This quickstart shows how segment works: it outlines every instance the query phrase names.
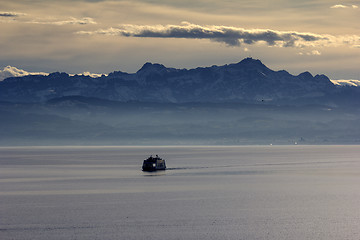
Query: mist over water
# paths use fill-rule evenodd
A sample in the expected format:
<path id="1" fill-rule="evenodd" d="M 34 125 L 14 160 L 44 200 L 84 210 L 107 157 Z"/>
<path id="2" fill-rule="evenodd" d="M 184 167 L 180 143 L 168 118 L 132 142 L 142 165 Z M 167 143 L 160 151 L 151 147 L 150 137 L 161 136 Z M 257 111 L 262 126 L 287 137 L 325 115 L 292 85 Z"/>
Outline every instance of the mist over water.
<path id="1" fill-rule="evenodd" d="M 185 147 L 178 146 L 166 147 L 0 147 L 0 239 L 187 239 L 360 239 L 358 227 L 360 219 L 358 182 L 360 182 L 360 146 L 301 146 L 259 146 L 221 147 L 207 146 Z M 166 159 L 168 170 L 148 173 L 141 170 L 142 161 L 151 154 L 157 154 Z"/>

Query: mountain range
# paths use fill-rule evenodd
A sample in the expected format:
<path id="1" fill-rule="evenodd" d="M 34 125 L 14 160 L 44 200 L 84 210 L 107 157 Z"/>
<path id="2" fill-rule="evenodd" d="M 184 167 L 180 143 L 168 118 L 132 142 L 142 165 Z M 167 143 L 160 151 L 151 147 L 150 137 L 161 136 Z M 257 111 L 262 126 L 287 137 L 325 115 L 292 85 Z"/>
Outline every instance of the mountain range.
<path id="1" fill-rule="evenodd" d="M 19 77 L 10 77 L 0 82 L 0 101 L 13 102 L 44 102 L 51 99 L 69 96 L 80 96 L 125 102 L 132 101 L 147 102 L 170 103 L 203 102 L 235 102 L 256 103 L 260 102 L 282 104 L 318 104 L 333 105 L 339 102 L 350 103 L 360 99 L 360 89 L 353 87 L 340 87 L 331 82 L 326 75 L 315 75 L 305 72 L 295 76 L 284 70 L 278 71 L 271 70 L 258 59 L 247 58 L 237 63 L 220 66 L 202 67 L 191 69 L 182 69 L 168 68 L 160 64 L 146 63 L 135 73 L 129 73 L 118 71 L 98 77 L 94 77 L 55 72 L 48 75 L 30 75 Z"/>
<path id="2" fill-rule="evenodd" d="M 127 73 L 119 71 L 97 77 L 59 73 L 31 75 L 7 78 L 0 82 L 0 145 L 168 145 L 209 144 L 233 145 L 258 144 L 360 144 L 360 87 L 339 86 L 330 81 L 325 75 L 312 75 L 308 71 L 295 76 L 285 71 L 275 71 L 268 68 L 259 60 L 247 58 L 238 63 L 225 65 L 191 69 L 183 69 L 167 68 L 160 64 L 146 63 L 137 73 Z"/>

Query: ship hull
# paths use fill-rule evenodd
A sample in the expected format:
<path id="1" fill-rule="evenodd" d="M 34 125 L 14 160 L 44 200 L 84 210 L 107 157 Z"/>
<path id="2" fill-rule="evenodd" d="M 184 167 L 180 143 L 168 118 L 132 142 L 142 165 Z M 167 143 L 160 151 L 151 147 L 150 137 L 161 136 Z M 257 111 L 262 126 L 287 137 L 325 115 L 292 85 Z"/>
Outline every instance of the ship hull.
<path id="1" fill-rule="evenodd" d="M 165 160 L 158 157 L 152 158 L 154 157 L 147 158 L 149 159 L 144 160 L 142 168 L 143 171 L 147 171 L 152 172 L 150 171 L 166 170 L 166 167 Z"/>

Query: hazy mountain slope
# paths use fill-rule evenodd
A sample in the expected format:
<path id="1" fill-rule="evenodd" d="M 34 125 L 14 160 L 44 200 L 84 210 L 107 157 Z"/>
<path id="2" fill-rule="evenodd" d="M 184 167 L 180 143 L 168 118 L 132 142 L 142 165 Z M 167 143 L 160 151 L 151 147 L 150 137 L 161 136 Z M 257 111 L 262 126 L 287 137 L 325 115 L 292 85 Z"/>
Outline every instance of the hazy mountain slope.
<path id="1" fill-rule="evenodd" d="M 301 144 L 360 144 L 359 110 L 355 111 L 350 111 L 339 108 L 330 109 L 323 106 L 278 106 L 259 104 L 219 103 L 188 103 L 180 104 L 140 103 L 136 102 L 124 103 L 91 98 L 77 97 L 66 97 L 39 104 L 24 104 L 6 103 L 0 104 L 0 145 L 107 145 L 176 144 L 292 144 L 296 143 Z"/>

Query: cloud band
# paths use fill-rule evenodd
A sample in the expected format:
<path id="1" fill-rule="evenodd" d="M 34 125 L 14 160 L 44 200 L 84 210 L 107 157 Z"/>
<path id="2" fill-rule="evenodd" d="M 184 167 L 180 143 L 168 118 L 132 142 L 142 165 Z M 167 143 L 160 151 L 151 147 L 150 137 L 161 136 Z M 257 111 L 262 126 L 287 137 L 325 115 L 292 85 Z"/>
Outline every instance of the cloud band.
<path id="1" fill-rule="evenodd" d="M 0 17 L 7 17 L 11 18 L 20 16 L 27 15 L 23 13 L 11 12 L 0 12 Z"/>
<path id="2" fill-rule="evenodd" d="M 90 34 L 88 35 L 98 34 L 129 37 L 150 38 L 172 38 L 195 39 L 207 39 L 218 42 L 222 42 L 230 46 L 239 46 L 243 43 L 248 44 L 253 44 L 259 42 L 265 42 L 268 46 L 287 47 L 294 47 L 317 46 L 339 42 L 340 40 L 333 36 L 329 35 L 323 35 L 311 33 L 302 33 L 294 31 L 279 31 L 267 29 L 247 29 L 235 27 L 223 26 L 204 26 L 192 24 L 184 21 L 181 25 L 138 25 L 124 24 L 114 28 L 102 29 L 95 31 L 79 31 L 78 34 Z M 350 38 L 343 36 L 343 40 L 349 43 L 355 44 L 360 42 L 358 36 L 353 36 Z"/>
<path id="3" fill-rule="evenodd" d="M 350 8 L 356 9 L 360 8 L 356 5 L 348 5 L 336 4 L 338 5 L 334 5 L 329 8 L 338 9 L 343 9 Z"/>
<path id="4" fill-rule="evenodd" d="M 79 19 L 72 17 L 68 20 L 53 21 L 39 20 L 33 20 L 26 23 L 37 24 L 41 24 L 58 25 L 64 25 L 68 24 L 77 25 L 77 24 L 81 25 L 92 24 L 97 24 L 92 18 L 86 17 Z"/>

